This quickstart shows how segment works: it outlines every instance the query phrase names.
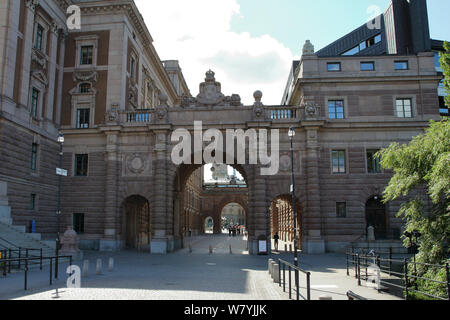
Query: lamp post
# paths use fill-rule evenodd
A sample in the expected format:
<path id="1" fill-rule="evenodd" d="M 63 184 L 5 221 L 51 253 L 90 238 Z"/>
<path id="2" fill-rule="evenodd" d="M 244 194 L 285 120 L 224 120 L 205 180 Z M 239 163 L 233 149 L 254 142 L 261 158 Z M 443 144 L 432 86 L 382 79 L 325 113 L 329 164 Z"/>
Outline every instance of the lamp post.
<path id="1" fill-rule="evenodd" d="M 411 232 L 405 232 L 405 236 L 408 238 L 409 238 L 411 248 L 412 246 L 414 257 L 413 255 L 414 263 L 414 275 L 417 276 L 416 260 L 417 248 L 418 240 L 421 236 L 421 233 L 415 230 Z M 417 291 L 417 286 L 416 277 L 414 280 L 414 284 Z"/>
<path id="2" fill-rule="evenodd" d="M 296 202 L 295 197 L 296 199 L 295 192 L 296 188 L 295 187 L 294 163 L 293 137 L 294 138 L 295 136 L 295 132 L 294 128 L 290 127 L 288 135 L 290 140 L 291 162 L 292 184 L 291 188 L 292 198 L 292 203 L 294 222 L 294 265 L 298 267 L 298 254 L 297 250 L 298 246 L 297 239 L 297 217 Z"/>
<path id="3" fill-rule="evenodd" d="M 61 205 L 61 184 L 62 176 L 60 173 L 58 176 L 58 184 L 57 205 L 57 209 L 56 213 L 57 217 L 57 228 L 56 249 L 56 257 L 60 256 L 59 255 L 60 239 L 60 227 Z M 65 139 L 63 134 L 59 132 L 58 138 L 57 140 L 60 145 L 59 159 L 59 163 L 58 168 L 61 168 L 62 166 L 63 147 Z M 60 259 L 56 259 L 55 264 L 55 278 L 58 278 L 58 260 Z"/>

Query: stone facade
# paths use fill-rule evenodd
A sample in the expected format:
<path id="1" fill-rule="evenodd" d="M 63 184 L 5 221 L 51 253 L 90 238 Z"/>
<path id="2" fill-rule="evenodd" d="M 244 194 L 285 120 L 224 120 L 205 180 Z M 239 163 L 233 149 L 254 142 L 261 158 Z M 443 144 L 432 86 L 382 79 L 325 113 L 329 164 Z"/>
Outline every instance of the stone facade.
<path id="1" fill-rule="evenodd" d="M 56 210 L 58 151 L 57 135 L 60 128 L 65 137 L 62 167 L 68 170 L 68 176 L 63 178 L 61 199 L 62 209 L 60 233 L 69 225 L 83 229 L 79 233 L 81 249 L 118 250 L 131 246 L 157 254 L 164 254 L 182 247 L 184 237 L 203 232 L 204 220 L 213 216 L 216 228 L 220 227 L 220 213 L 228 203 L 239 203 L 245 212 L 250 254 L 257 254 L 257 239 L 270 238 L 275 231 L 283 232 L 285 240 L 291 240 L 292 209 L 290 205 L 291 165 L 295 176 L 299 236 L 304 252 L 311 253 L 342 250 L 346 246 L 365 237 L 370 224 L 380 238 L 396 238 L 401 230 L 401 222 L 395 216 L 401 201 L 382 206 L 380 199 L 392 173 L 377 170 L 373 152 L 387 146 L 392 142 L 406 143 L 425 130 L 430 119 L 439 120 L 437 86 L 440 79 L 435 69 L 433 52 L 426 52 L 404 56 L 318 57 L 310 42 L 291 76 L 293 84 L 288 96 L 288 104 L 281 106 L 264 106 L 262 92 L 254 92 L 255 104 L 245 107 L 238 94 L 224 95 L 213 71 L 208 71 L 196 98 L 190 94 L 177 62 L 160 60 L 152 44 L 152 39 L 133 1 L 73 1 L 81 6 L 82 29 L 77 31 L 64 30 L 65 9 L 71 1 L 6 1 L 1 1 L 1 25 L 10 25 L 18 33 L 0 31 L 8 37 L 0 39 L 2 59 L 0 126 L 0 180 L 8 183 L 8 200 L 15 223 L 25 224 L 30 219 L 37 219 L 37 231 L 50 238 L 57 232 Z M 246 189 L 206 190 L 202 184 L 202 167 L 206 161 L 195 164 L 188 159 L 176 165 L 171 156 L 177 141 L 171 141 L 174 130 L 184 129 L 191 134 L 193 146 L 200 141 L 194 132 L 194 121 L 202 121 L 203 130 L 218 129 L 225 135 L 227 129 L 279 130 L 280 167 L 275 175 L 262 175 L 262 165 L 229 163 L 244 177 Z M 39 20 L 44 28 L 41 50 L 32 49 Z M 290 127 L 296 131 L 292 165 L 288 133 Z M 408 70 L 394 70 L 394 63 L 399 60 L 408 62 Z M 374 71 L 361 71 L 361 62 L 374 64 Z M 328 64 L 338 65 L 340 71 L 330 73 Z M 41 94 L 33 97 L 33 87 Z"/>

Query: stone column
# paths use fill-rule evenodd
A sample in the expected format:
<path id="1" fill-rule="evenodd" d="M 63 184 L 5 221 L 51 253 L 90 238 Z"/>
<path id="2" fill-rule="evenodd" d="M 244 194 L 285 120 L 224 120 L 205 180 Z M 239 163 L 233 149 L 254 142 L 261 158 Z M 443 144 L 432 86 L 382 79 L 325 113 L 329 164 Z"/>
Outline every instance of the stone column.
<path id="1" fill-rule="evenodd" d="M 46 127 L 53 126 L 53 108 L 55 99 L 57 96 L 55 85 L 56 75 L 57 55 L 58 43 L 58 27 L 54 22 L 49 31 L 48 35 L 50 38 L 50 54 L 48 68 L 49 68 L 48 77 L 49 83 L 48 87 L 47 100 L 47 104 L 44 109 L 43 120 L 44 118 L 44 124 Z"/>
<path id="2" fill-rule="evenodd" d="M 117 201 L 118 197 L 118 180 L 119 172 L 118 141 L 118 133 L 114 131 L 110 132 L 106 132 L 107 137 L 106 156 L 105 154 L 106 168 L 105 203 L 104 234 L 103 238 L 100 242 L 100 251 L 115 251 L 120 250 L 120 241 L 117 237 L 117 230 L 116 219 L 118 212 L 118 205 Z"/>
<path id="3" fill-rule="evenodd" d="M 11 207 L 9 206 L 7 193 L 8 187 L 8 186 L 7 182 L 0 181 L 0 222 L 10 225 L 12 224 L 11 213 Z"/>
<path id="4" fill-rule="evenodd" d="M 306 127 L 307 141 L 307 155 L 306 159 L 307 175 L 307 201 L 306 216 L 304 220 L 305 224 L 305 228 L 308 232 L 306 235 L 306 245 L 303 246 L 307 253 L 312 254 L 318 254 L 325 253 L 325 243 L 323 239 L 323 225 L 322 221 L 320 203 L 319 162 L 320 148 L 318 142 L 318 132 L 319 128 L 316 123 L 314 126 Z"/>
<path id="5" fill-rule="evenodd" d="M 153 227 L 154 233 L 153 238 L 151 241 L 151 254 L 166 254 L 168 251 L 168 240 L 166 219 L 167 213 L 167 205 L 168 195 L 167 197 L 168 183 L 167 179 L 168 171 L 167 173 L 168 166 L 166 154 L 167 154 L 168 130 L 155 130 L 154 133 L 156 137 L 155 152 L 156 152 L 155 169 L 155 173 L 153 182 L 154 190 L 153 217 Z"/>
<path id="6" fill-rule="evenodd" d="M 249 248 L 250 254 L 258 254 L 258 238 L 262 236 L 266 237 L 268 240 L 270 237 L 270 224 L 269 205 L 267 201 L 266 181 L 266 177 L 260 175 L 259 168 L 255 167 L 253 170 L 254 177 L 252 184 L 249 188 L 252 189 L 251 196 L 249 194 L 249 205 L 253 223 L 253 232 L 252 237 L 249 237 Z M 270 241 L 268 244 L 268 250 L 270 253 Z"/>

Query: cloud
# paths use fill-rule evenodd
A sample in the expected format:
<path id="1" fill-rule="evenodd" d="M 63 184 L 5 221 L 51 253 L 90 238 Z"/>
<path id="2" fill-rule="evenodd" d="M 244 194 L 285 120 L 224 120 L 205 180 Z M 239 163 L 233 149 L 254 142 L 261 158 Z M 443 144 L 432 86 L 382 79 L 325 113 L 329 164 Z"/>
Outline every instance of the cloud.
<path id="1" fill-rule="evenodd" d="M 198 94 L 199 84 L 204 81 L 206 71 L 212 69 L 216 74 L 216 80 L 222 83 L 222 90 L 225 95 L 240 94 L 244 104 L 253 104 L 253 91 L 260 90 L 264 93 L 263 102 L 267 105 L 280 103 L 292 62 L 295 58 L 290 50 L 276 39 L 268 35 L 255 37 L 246 32 L 238 33 L 231 31 L 231 21 L 234 16 L 241 18 L 240 7 L 236 0 L 169 0 L 161 1 L 135 0 L 153 38 L 155 47 L 162 60 L 179 60 L 184 75 L 193 96 Z"/>

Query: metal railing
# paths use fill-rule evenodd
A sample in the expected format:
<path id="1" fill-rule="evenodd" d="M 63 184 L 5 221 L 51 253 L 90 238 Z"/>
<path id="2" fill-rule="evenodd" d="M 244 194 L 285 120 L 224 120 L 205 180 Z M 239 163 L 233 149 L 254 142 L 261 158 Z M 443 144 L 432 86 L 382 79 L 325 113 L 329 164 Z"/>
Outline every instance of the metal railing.
<path id="1" fill-rule="evenodd" d="M 14 259 L 18 259 L 15 266 L 10 263 L 8 266 L 8 273 L 11 273 L 11 267 L 14 269 L 21 269 L 22 263 L 20 259 L 25 258 L 25 259 L 30 258 L 38 258 L 40 261 L 31 263 L 31 265 L 39 265 L 41 271 L 42 269 L 44 256 L 43 255 L 43 248 L 38 249 L 26 248 L 17 247 L 17 249 L 4 249 L 0 250 L 1 262 L 5 259 L 11 260 Z"/>
<path id="2" fill-rule="evenodd" d="M 279 271 L 278 269 L 279 275 L 279 286 L 283 288 L 283 292 L 286 292 L 286 267 L 288 274 L 288 279 L 289 299 L 292 299 L 292 291 L 295 291 L 296 295 L 296 300 L 300 300 L 300 295 L 299 274 L 300 272 L 306 275 L 306 298 L 302 297 L 306 300 L 311 300 L 311 286 L 310 281 L 311 273 L 300 268 L 286 261 L 279 259 Z M 292 272 L 294 272 L 295 279 L 294 284 L 295 288 L 292 288 Z"/>
<path id="3" fill-rule="evenodd" d="M 348 298 L 348 300 L 359 300 L 363 301 L 364 300 L 369 300 L 365 298 L 356 294 L 351 291 L 348 291 L 346 294 Z"/>
<path id="4" fill-rule="evenodd" d="M 28 290 L 28 274 L 30 265 L 35 261 L 39 260 L 41 265 L 41 271 L 42 269 L 42 261 L 49 260 L 50 265 L 49 270 L 49 282 L 51 286 L 53 283 L 53 261 L 55 261 L 55 271 L 54 278 L 58 280 L 58 267 L 60 260 L 68 259 L 70 265 L 72 265 L 72 256 L 61 256 L 45 257 L 39 256 L 41 257 L 36 257 L 5 259 L 0 259 L 0 265 L 3 270 L 3 276 L 6 277 L 8 273 L 11 273 L 11 264 L 15 263 L 19 266 L 23 266 L 23 270 L 21 267 L 18 269 L 24 271 L 24 291 Z"/>
<path id="5" fill-rule="evenodd" d="M 346 266 L 347 276 L 350 276 L 350 270 L 353 270 L 355 278 L 357 279 L 358 286 L 361 286 L 361 280 L 369 281 L 369 269 L 375 266 L 379 268 L 380 272 L 396 278 L 402 281 L 400 285 L 380 279 L 379 283 L 384 285 L 391 286 L 402 290 L 404 299 L 409 300 L 412 292 L 414 292 L 433 299 L 442 300 L 450 300 L 450 285 L 449 264 L 443 265 L 439 265 L 416 262 L 414 261 L 410 262 L 406 259 L 393 259 L 391 251 L 389 258 L 382 258 L 379 254 L 374 252 L 372 255 L 347 252 L 346 257 Z M 417 266 L 439 269 L 444 269 L 446 274 L 446 281 L 441 281 L 416 275 Z M 430 284 L 439 284 L 446 287 L 446 297 L 436 295 L 426 292 L 418 290 L 417 280 L 422 280 Z M 408 263 L 412 264 L 414 270 L 412 274 L 408 269 Z M 379 292 L 382 289 L 378 287 Z"/>

